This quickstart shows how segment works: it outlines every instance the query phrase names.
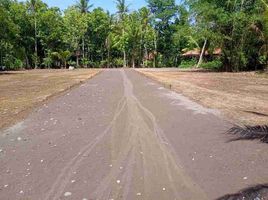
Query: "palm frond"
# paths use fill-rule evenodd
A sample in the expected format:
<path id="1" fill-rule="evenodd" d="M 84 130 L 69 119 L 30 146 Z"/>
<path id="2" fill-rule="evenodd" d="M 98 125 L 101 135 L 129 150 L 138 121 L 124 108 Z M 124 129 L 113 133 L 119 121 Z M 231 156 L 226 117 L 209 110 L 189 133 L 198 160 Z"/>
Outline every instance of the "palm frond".
<path id="1" fill-rule="evenodd" d="M 227 131 L 227 135 L 228 134 L 234 135 L 238 137 L 236 137 L 230 140 L 230 141 L 247 140 L 254 140 L 259 139 L 261 142 L 268 143 L 268 125 L 258 126 L 244 126 L 244 127 L 236 125 Z"/>
<path id="2" fill-rule="evenodd" d="M 262 185 L 258 185 L 251 187 L 247 188 L 235 194 L 229 194 L 224 196 L 217 199 L 215 200 L 248 200 L 266 199 L 267 196 L 268 198 L 268 184 L 260 184 Z"/>

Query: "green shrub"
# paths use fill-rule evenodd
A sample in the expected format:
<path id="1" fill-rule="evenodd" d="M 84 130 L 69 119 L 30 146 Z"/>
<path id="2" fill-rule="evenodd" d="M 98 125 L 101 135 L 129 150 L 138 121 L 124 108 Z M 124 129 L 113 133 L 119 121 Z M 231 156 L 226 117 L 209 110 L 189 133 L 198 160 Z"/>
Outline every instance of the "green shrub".
<path id="1" fill-rule="evenodd" d="M 121 58 L 117 58 L 115 59 L 114 59 L 112 63 L 112 67 L 114 67 L 119 68 L 124 66 L 124 60 Z"/>
<path id="2" fill-rule="evenodd" d="M 201 68 L 211 70 L 219 70 L 221 69 L 223 65 L 221 61 L 219 60 L 212 60 L 214 61 L 206 62 L 205 62 L 201 64 Z"/>
<path id="3" fill-rule="evenodd" d="M 22 68 L 23 67 L 23 63 L 20 59 L 16 58 L 15 57 L 11 55 L 7 55 L 3 60 L 4 66 L 6 66 L 6 68 L 4 69 L 9 70 L 18 70 Z"/>
<path id="4" fill-rule="evenodd" d="M 196 64 L 197 63 L 196 59 L 191 59 L 193 60 L 183 60 L 179 66 L 179 68 L 193 68 Z"/>
<path id="5" fill-rule="evenodd" d="M 106 68 L 108 65 L 108 60 L 102 60 L 99 65 L 100 68 Z"/>
<path id="6" fill-rule="evenodd" d="M 91 61 L 88 61 L 88 65 L 87 63 L 88 68 L 98 68 L 99 67 L 99 63 Z"/>
<path id="7" fill-rule="evenodd" d="M 154 61 L 149 60 L 148 62 L 147 60 L 147 67 L 149 68 L 153 68 L 154 66 Z"/>
<path id="8" fill-rule="evenodd" d="M 75 67 L 76 66 L 76 62 L 71 60 L 69 62 L 68 60 L 68 65 Z"/>

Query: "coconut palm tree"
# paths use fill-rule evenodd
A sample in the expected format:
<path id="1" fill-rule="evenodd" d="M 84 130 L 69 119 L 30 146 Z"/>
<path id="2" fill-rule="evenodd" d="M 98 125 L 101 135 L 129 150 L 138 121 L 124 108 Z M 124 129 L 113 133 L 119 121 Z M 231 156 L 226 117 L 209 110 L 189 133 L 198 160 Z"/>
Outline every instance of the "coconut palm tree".
<path id="1" fill-rule="evenodd" d="M 90 0 L 79 0 L 78 2 L 77 0 L 76 6 L 77 10 L 78 8 L 79 10 L 82 14 L 86 14 L 90 11 L 89 10 L 93 5 L 94 4 L 90 4 L 89 1 Z M 85 38 L 83 35 L 82 40 L 82 49 L 83 59 L 85 59 Z"/>
<path id="2" fill-rule="evenodd" d="M 116 7 L 118 11 L 116 12 L 118 13 L 120 22 L 123 24 L 125 19 L 125 15 L 129 12 L 129 5 L 127 5 L 125 0 L 116 0 Z M 123 51 L 124 61 L 124 66 L 125 68 L 127 64 L 126 59 L 127 59 L 126 56 L 126 51 L 125 47 Z M 122 34 L 124 38 L 125 33 L 125 29 L 124 24 L 122 28 Z"/>
<path id="3" fill-rule="evenodd" d="M 37 36 L 37 23 L 36 10 L 37 0 L 30 0 L 30 9 L 33 14 L 34 18 L 34 23 L 35 39 L 35 70 L 38 67 L 37 64 L 38 51 Z"/>
<path id="4" fill-rule="evenodd" d="M 77 0 L 76 6 L 80 11 L 82 13 L 88 13 L 90 8 L 94 5 L 93 4 L 89 4 L 89 0 L 79 0 L 78 2 Z"/>

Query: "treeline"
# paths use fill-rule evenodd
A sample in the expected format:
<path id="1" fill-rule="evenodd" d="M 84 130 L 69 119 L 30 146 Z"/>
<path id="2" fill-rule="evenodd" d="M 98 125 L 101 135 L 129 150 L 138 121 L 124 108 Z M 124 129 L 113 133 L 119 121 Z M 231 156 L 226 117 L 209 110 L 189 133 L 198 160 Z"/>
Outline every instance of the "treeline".
<path id="1" fill-rule="evenodd" d="M 186 0 L 179 5 L 173 0 L 147 0 L 148 5 L 136 11 L 130 11 L 129 6 L 125 0 L 116 0 L 117 12 L 112 14 L 100 8 L 92 9 L 89 0 L 81 0 L 62 12 L 59 8 L 50 7 L 40 0 L 29 0 L 25 2 L 19 2 L 15 0 L 0 0 L 0 65 L 1 69 L 65 68 L 69 66 L 84 67 L 200 67 L 231 71 L 266 69 L 268 61 L 268 6 L 266 0 Z M 186 52 L 194 49 L 198 51 L 197 55 L 184 56 Z M 220 49 L 220 55 L 212 56 L 215 49 Z"/>

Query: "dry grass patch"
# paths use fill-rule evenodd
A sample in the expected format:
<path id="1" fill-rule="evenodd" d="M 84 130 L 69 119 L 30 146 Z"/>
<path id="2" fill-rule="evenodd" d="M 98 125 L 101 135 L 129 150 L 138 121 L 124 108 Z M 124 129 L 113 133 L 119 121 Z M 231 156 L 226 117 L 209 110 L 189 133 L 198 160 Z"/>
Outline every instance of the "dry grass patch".
<path id="1" fill-rule="evenodd" d="M 19 120 L 26 116 L 31 110 L 33 108 L 49 98 L 66 90 L 92 77 L 97 74 L 101 70 L 85 69 L 75 70 L 71 71 L 65 70 L 36 70 L 30 71 L 10 72 L 0 73 L 0 128 L 6 127 Z"/>
<path id="2" fill-rule="evenodd" d="M 183 71 L 168 69 L 153 70 L 151 69 L 142 69 L 138 71 L 153 79 L 165 84 L 173 90 L 183 94 L 193 100 L 207 107 L 221 110 L 225 116 L 235 122 L 252 125 L 268 124 L 268 78 L 267 74 L 256 74 L 255 72 L 233 73 L 216 73 L 192 71 Z"/>

